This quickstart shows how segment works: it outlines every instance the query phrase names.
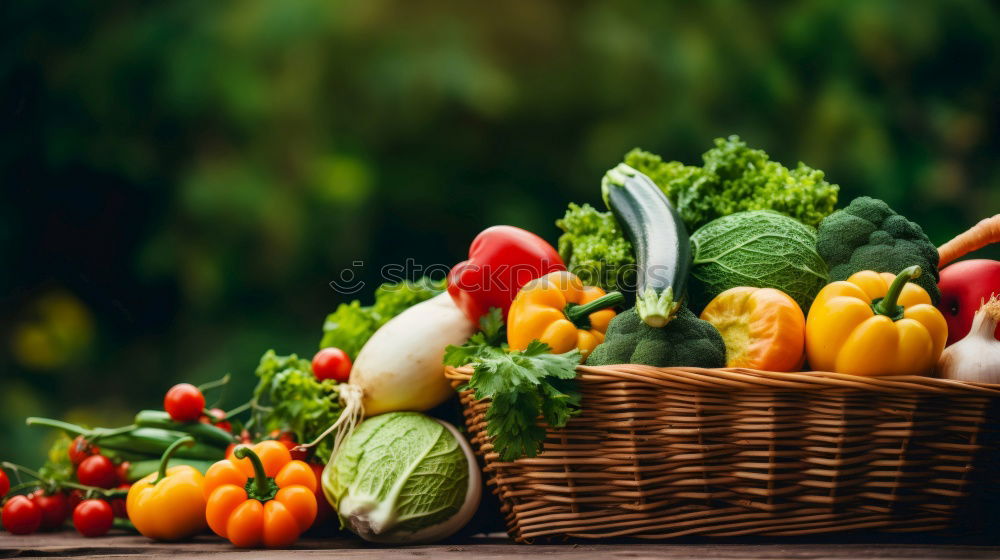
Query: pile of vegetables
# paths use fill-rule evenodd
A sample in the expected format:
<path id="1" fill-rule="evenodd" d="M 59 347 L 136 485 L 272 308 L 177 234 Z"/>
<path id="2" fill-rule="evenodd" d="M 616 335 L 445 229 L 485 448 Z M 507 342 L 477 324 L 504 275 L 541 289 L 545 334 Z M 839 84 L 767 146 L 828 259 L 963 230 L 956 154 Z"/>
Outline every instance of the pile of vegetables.
<path id="1" fill-rule="evenodd" d="M 489 227 L 472 240 L 467 259 L 455 265 L 445 279 L 422 278 L 381 285 L 370 305 L 343 303 L 326 317 L 319 349 L 311 360 L 267 350 L 254 373 L 258 383 L 246 401 L 226 411 L 206 404 L 205 393 L 227 385 L 229 377 L 198 387 L 182 382 L 165 393 L 163 410 L 139 410 L 132 425 L 115 428 L 88 428 L 50 419 L 28 418 L 28 423 L 66 432 L 39 471 L 4 462 L 0 471 L 3 527 L 16 534 L 59 528 L 70 516 L 81 535 L 102 536 L 116 523 L 156 540 L 180 540 L 209 530 L 239 547 L 286 547 L 307 530 L 344 529 L 374 543 L 411 544 L 444 540 L 467 526 L 478 509 L 483 485 L 477 460 L 464 436 L 437 407 L 456 395 L 443 369 L 467 367 L 472 376 L 460 389 L 492 402 L 484 418 L 491 446 L 502 462 L 543 453 L 547 429 L 563 427 L 582 411 L 576 367 L 636 364 L 658 367 L 743 368 L 783 372 L 810 368 L 857 375 L 933 375 L 973 382 L 1000 383 L 1000 261 L 952 261 L 1000 237 L 1000 215 L 986 220 L 938 250 L 918 226 L 878 200 L 863 196 L 836 210 L 839 187 L 803 163 L 788 168 L 734 136 L 716 140 L 699 165 L 687 165 L 635 148 L 605 174 L 590 203 L 572 203 L 559 221 L 558 250 L 537 234 L 505 225 Z"/>

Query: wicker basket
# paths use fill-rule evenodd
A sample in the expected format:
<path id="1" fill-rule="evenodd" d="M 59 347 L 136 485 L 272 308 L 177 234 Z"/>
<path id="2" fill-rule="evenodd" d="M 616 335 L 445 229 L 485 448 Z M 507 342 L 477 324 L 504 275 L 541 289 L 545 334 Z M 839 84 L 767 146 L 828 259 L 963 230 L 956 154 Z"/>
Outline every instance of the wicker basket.
<path id="1" fill-rule="evenodd" d="M 915 377 L 868 378 L 830 373 L 778 373 L 736 369 L 658 368 L 624 365 L 578 368 L 584 410 L 563 429 L 549 429 L 543 455 L 501 463 L 485 433 L 484 415 L 490 402 L 475 400 L 469 390 L 461 394 L 467 427 L 490 484 L 501 501 L 510 535 L 519 542 L 551 538 L 601 539 L 618 537 L 664 539 L 683 536 L 804 535 L 857 530 L 963 532 L 988 519 L 982 508 L 996 504 L 1000 495 L 1000 386 Z M 468 380 L 472 370 L 447 368 L 446 374 L 456 388 Z"/>

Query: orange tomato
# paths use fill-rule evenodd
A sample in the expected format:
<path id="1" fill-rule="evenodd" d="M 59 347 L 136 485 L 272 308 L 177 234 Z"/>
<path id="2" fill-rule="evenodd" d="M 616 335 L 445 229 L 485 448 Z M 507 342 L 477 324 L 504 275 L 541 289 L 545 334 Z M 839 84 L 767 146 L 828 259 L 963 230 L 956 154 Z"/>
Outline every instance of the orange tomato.
<path id="1" fill-rule="evenodd" d="M 737 367 L 782 372 L 799 370 L 804 363 L 805 347 L 805 317 L 800 307 L 790 296 L 779 290 L 770 288 L 736 287 L 722 292 L 711 301 L 701 314 L 701 318 L 716 327 L 722 335 L 727 350 L 727 367 Z"/>

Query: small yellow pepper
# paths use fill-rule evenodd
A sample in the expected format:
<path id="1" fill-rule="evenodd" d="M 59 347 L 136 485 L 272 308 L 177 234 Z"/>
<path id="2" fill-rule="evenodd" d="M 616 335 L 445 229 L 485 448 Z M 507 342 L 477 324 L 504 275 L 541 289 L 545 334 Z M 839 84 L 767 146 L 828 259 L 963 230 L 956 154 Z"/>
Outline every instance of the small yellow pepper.
<path id="1" fill-rule="evenodd" d="M 126 500 L 126 508 L 129 519 L 142 535 L 157 540 L 171 541 L 187 538 L 207 529 L 206 514 L 206 501 L 203 488 L 203 476 L 199 471 L 189 465 L 179 465 L 168 469 L 168 463 L 175 450 L 181 446 L 194 444 L 194 439 L 189 436 L 176 440 L 163 454 L 158 471 L 139 480 L 130 487 Z"/>
<path id="2" fill-rule="evenodd" d="M 512 350 L 525 350 L 532 341 L 537 340 L 550 346 L 553 353 L 565 353 L 575 348 L 579 349 L 584 358 L 603 340 L 609 323 L 616 315 L 612 308 L 624 302 L 624 296 L 617 292 L 606 294 L 600 287 L 584 287 L 578 276 L 566 271 L 556 271 L 527 283 L 515 297 L 508 314 L 508 343 Z"/>
<path id="3" fill-rule="evenodd" d="M 812 369 L 869 376 L 890 375 L 917 375 L 931 372 L 944 348 L 947 337 L 947 325 L 943 316 L 931 303 L 930 297 L 923 288 L 908 282 L 922 274 L 919 266 L 912 266 L 896 275 L 866 271 L 857 272 L 845 281 L 832 282 L 822 289 L 812 304 L 806 322 L 806 343 L 808 360 Z"/>

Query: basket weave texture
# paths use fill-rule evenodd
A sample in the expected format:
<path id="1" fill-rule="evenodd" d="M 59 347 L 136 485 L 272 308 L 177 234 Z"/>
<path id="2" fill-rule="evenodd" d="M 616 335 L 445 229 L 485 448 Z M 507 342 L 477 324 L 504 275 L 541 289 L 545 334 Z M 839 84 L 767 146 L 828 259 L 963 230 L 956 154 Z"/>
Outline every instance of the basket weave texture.
<path id="1" fill-rule="evenodd" d="M 470 390 L 460 392 L 471 443 L 483 462 L 487 479 L 500 499 L 510 535 L 519 542 L 556 538 L 600 539 L 618 537 L 664 539 L 683 536 L 804 535 L 856 530 L 956 532 L 970 529 L 989 515 L 981 509 L 1000 499 L 1000 386 L 908 376 L 870 378 L 823 372 L 779 373 L 737 369 L 659 368 L 633 365 L 578 368 L 583 412 L 561 429 L 548 429 L 544 452 L 537 457 L 501 463 L 486 433 L 485 414 L 490 402 L 475 399 Z M 457 389 L 470 379 L 471 368 L 446 368 L 446 375 Z"/>

